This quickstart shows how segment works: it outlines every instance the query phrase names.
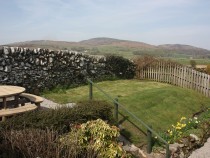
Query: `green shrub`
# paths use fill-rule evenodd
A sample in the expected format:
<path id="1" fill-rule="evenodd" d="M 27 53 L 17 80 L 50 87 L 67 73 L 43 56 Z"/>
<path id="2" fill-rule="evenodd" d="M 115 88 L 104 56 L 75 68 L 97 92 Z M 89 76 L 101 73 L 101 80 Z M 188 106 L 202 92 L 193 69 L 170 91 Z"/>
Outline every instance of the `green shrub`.
<path id="1" fill-rule="evenodd" d="M 196 68 L 196 64 L 197 65 L 195 60 L 190 60 L 190 64 L 192 68 Z"/>
<path id="2" fill-rule="evenodd" d="M 110 71 L 113 74 L 117 77 L 119 78 L 126 79 L 132 79 L 135 75 L 135 66 L 133 62 L 120 56 L 119 56 L 109 55 L 111 56 L 106 56 L 106 70 Z"/>
<path id="3" fill-rule="evenodd" d="M 70 126 L 71 124 L 88 122 L 86 121 L 90 120 L 94 120 L 100 118 L 109 122 L 113 122 L 112 110 L 112 106 L 106 102 L 102 101 L 85 101 L 78 103 L 75 107 L 71 108 L 65 107 L 59 108 L 55 110 L 53 109 L 45 110 L 41 110 L 30 112 L 20 115 L 11 118 L 4 122 L 0 122 L 0 129 L 20 129 L 32 127 L 33 128 L 45 129 L 48 128 L 58 130 L 58 131 L 63 133 L 64 132 L 69 131 Z"/>
<path id="4" fill-rule="evenodd" d="M 117 137 L 119 136 L 119 130 L 117 127 L 109 125 L 102 120 L 98 119 L 93 121 L 88 121 L 88 122 L 74 127 L 73 130 L 66 135 L 60 138 L 60 142 L 68 147 L 70 144 L 70 147 L 73 143 L 78 142 L 75 144 L 77 144 L 84 150 L 88 150 L 86 151 L 92 150 L 97 156 L 95 157 L 101 158 L 105 157 L 106 158 L 110 157 L 110 158 L 114 157 L 116 158 L 125 157 L 129 157 L 123 149 L 122 146 L 119 145 L 117 141 Z"/>

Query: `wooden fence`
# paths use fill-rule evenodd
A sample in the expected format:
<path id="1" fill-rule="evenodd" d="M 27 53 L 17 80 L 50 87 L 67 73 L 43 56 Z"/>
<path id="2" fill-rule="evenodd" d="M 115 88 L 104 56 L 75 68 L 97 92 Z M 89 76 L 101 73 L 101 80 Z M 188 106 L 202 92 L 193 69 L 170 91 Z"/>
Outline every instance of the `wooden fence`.
<path id="1" fill-rule="evenodd" d="M 136 77 L 139 79 L 147 79 L 157 81 L 159 82 L 163 82 L 178 86 L 180 87 L 192 89 L 208 97 L 210 97 L 210 75 L 194 70 L 191 68 L 184 66 L 177 65 L 169 63 L 168 63 L 159 62 L 154 65 L 149 66 L 145 68 L 139 68 L 137 71 Z"/>

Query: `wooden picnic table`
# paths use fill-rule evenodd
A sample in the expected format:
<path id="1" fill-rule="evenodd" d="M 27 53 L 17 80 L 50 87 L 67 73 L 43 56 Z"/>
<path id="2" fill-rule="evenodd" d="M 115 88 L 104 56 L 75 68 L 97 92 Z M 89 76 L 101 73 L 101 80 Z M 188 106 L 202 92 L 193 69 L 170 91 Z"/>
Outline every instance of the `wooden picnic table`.
<path id="1" fill-rule="evenodd" d="M 40 107 L 40 103 L 43 102 L 43 98 L 32 94 L 26 93 L 22 93 L 26 90 L 25 89 L 24 87 L 5 85 L 0 85 L 0 117 L 2 121 L 5 121 L 7 117 L 18 114 L 34 110 Z"/>
<path id="2" fill-rule="evenodd" d="M 25 91 L 25 89 L 26 88 L 17 86 L 5 85 L 1 85 L 0 88 L 0 98 L 2 98 L 3 102 L 3 108 L 6 109 L 7 107 L 7 98 L 14 97 L 15 103 L 14 101 L 16 107 L 17 105 L 18 107 L 19 101 L 18 103 L 19 95 Z"/>

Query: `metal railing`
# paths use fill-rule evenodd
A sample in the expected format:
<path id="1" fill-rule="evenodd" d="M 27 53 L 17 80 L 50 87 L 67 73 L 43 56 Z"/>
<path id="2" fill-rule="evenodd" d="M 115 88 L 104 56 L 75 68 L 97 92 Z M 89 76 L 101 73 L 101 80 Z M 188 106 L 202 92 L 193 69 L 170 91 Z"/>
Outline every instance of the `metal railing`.
<path id="1" fill-rule="evenodd" d="M 114 99 L 104 91 L 96 84 L 89 79 L 87 79 L 87 80 L 89 84 L 89 99 L 92 100 L 93 98 L 93 86 L 95 87 L 101 92 L 109 99 L 114 103 L 115 107 L 114 115 L 117 122 L 118 124 L 118 110 L 119 106 L 127 113 L 138 122 L 144 126 L 147 130 L 147 139 L 148 143 L 147 148 L 147 153 L 151 153 L 152 151 L 152 134 L 153 134 L 161 141 L 165 144 L 166 148 L 166 158 L 168 158 L 170 157 L 169 144 L 156 132 L 148 125 L 145 123 L 140 119 L 129 111 L 121 104 L 118 101 L 118 99 Z"/>

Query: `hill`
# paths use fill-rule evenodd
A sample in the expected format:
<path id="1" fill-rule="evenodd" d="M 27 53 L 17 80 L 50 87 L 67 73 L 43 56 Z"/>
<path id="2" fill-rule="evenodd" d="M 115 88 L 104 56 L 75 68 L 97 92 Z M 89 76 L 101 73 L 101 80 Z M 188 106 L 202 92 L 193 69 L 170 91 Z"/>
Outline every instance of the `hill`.
<path id="1" fill-rule="evenodd" d="M 203 49 L 188 45 L 176 44 L 168 44 L 156 46 L 141 42 L 136 41 L 122 40 L 118 39 L 101 37 L 102 38 L 94 38 L 77 42 L 55 41 L 45 40 L 41 40 L 21 42 L 13 43 L 7 45 L 11 46 L 15 46 L 33 48 L 45 48 L 53 50 L 68 49 L 85 52 L 89 54 L 96 55 L 114 54 L 123 56 L 128 58 L 132 58 L 136 56 L 143 55 L 150 55 L 159 57 L 176 58 L 185 58 L 189 59 L 192 58 L 201 59 L 205 58 L 206 59 L 210 58 L 210 50 Z"/>
<path id="2" fill-rule="evenodd" d="M 153 48 L 156 46 L 151 45 L 141 42 L 134 41 L 122 40 L 110 38 L 92 38 L 92 39 L 80 41 L 79 43 L 82 45 L 100 46 L 106 45 L 113 46 L 132 47 L 135 48 Z"/>
<path id="3" fill-rule="evenodd" d="M 210 53 L 210 51 L 205 49 L 199 48 L 192 46 L 188 45 L 174 44 L 167 44 L 163 45 L 159 45 L 158 47 L 166 50 L 172 50 L 181 52 L 185 53 L 184 52 L 187 54 L 201 54 L 206 55 Z"/>

